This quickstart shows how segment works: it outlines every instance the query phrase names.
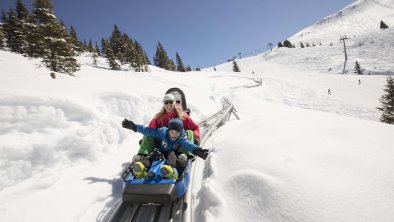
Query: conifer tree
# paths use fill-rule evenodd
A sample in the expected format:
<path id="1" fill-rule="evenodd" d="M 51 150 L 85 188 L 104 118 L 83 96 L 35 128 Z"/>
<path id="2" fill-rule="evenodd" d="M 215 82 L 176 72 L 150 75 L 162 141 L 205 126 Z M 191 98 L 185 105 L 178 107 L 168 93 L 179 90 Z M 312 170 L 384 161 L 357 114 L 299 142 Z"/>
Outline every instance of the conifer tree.
<path id="1" fill-rule="evenodd" d="M 97 66 L 97 61 L 98 55 L 96 51 L 95 50 L 92 54 L 92 59 L 94 67 L 95 66 Z"/>
<path id="2" fill-rule="evenodd" d="M 124 57 L 126 63 L 127 63 L 137 71 L 138 67 L 138 60 L 136 48 L 134 43 L 132 39 L 128 37 L 129 36 L 125 34 L 123 37 L 124 39 L 124 53 L 123 57 Z"/>
<path id="3" fill-rule="evenodd" d="M 137 61 L 137 71 L 143 72 L 147 72 L 148 70 L 148 62 L 146 54 L 143 49 L 141 45 L 138 41 L 135 41 L 134 43 L 136 51 Z"/>
<path id="4" fill-rule="evenodd" d="M 122 38 L 123 38 L 122 54 L 120 59 L 124 59 L 123 63 L 127 63 L 132 67 L 133 67 L 135 71 L 140 71 L 139 68 L 141 65 L 141 58 L 138 57 L 138 54 L 135 43 L 134 42 L 128 35 L 124 33 Z"/>
<path id="5" fill-rule="evenodd" d="M 70 28 L 70 40 L 73 48 L 76 52 L 80 53 L 84 51 L 84 46 L 83 44 L 78 38 L 75 28 L 71 25 Z"/>
<path id="6" fill-rule="evenodd" d="M 95 47 L 94 49 L 92 41 L 93 40 L 89 39 L 89 42 L 86 49 L 87 49 L 87 51 L 92 53 L 95 52 Z"/>
<path id="7" fill-rule="evenodd" d="M 232 67 L 233 72 L 240 72 L 241 71 L 238 65 L 234 59 L 233 64 L 233 69 Z"/>
<path id="8" fill-rule="evenodd" d="M 158 42 L 158 44 L 156 48 L 156 52 L 154 58 L 154 65 L 161 68 L 168 70 L 175 70 L 174 68 L 175 66 L 173 62 L 169 58 L 164 48 L 160 42 Z"/>
<path id="9" fill-rule="evenodd" d="M 28 30 L 29 13 L 24 5 L 21 0 L 16 0 L 16 10 L 10 9 L 7 14 L 2 10 L 3 31 L 4 37 L 8 47 L 11 51 L 19 53 L 25 53 L 27 46 L 26 38 Z"/>
<path id="10" fill-rule="evenodd" d="M 100 52 L 100 48 L 97 42 L 95 44 L 95 51 L 99 56 L 102 55 L 101 50 Z"/>
<path id="11" fill-rule="evenodd" d="M 26 53 L 27 51 L 28 44 L 27 43 L 27 37 L 29 30 L 30 32 L 33 26 L 30 14 L 26 7 L 23 3 L 22 0 L 17 0 L 16 3 L 16 8 L 17 24 L 16 29 L 14 33 L 17 37 L 17 41 L 19 45 L 19 49 L 18 52 L 21 53 Z"/>
<path id="12" fill-rule="evenodd" d="M 35 28 L 28 34 L 28 43 L 29 41 L 28 55 L 32 57 L 43 57 L 46 50 L 45 42 L 49 37 L 47 33 L 45 33 L 45 26 L 50 23 L 54 23 L 55 18 L 53 14 L 53 8 L 52 4 L 48 1 L 34 0 L 33 2 L 32 17 Z"/>
<path id="13" fill-rule="evenodd" d="M 359 64 L 357 60 L 355 63 L 354 73 L 356 73 L 360 75 L 363 74 L 363 70 L 364 71 Z"/>
<path id="14" fill-rule="evenodd" d="M 380 23 L 380 29 L 387 29 L 388 27 L 388 25 L 382 21 Z"/>
<path id="15" fill-rule="evenodd" d="M 120 70 L 121 67 L 120 66 L 116 61 L 114 54 L 110 45 L 109 41 L 103 38 L 102 41 L 102 48 L 104 52 L 104 54 L 108 61 L 109 65 L 112 71 L 113 70 Z"/>
<path id="16" fill-rule="evenodd" d="M 110 47 L 108 45 L 109 43 L 107 42 L 109 41 L 104 38 L 102 38 L 101 41 L 101 52 L 104 57 L 106 54 L 106 50 L 105 52 L 106 47 Z"/>
<path id="17" fill-rule="evenodd" d="M 300 43 L 300 47 L 303 48 L 305 47 L 303 43 L 301 41 Z"/>
<path id="18" fill-rule="evenodd" d="M 112 32 L 111 36 L 109 40 L 110 47 L 112 50 L 114 57 L 120 61 L 122 65 L 123 64 L 126 63 L 126 59 L 125 56 L 126 52 L 125 39 L 129 39 L 129 37 L 127 36 L 125 37 L 120 30 L 117 25 L 114 25 L 114 28 Z"/>
<path id="19" fill-rule="evenodd" d="M 385 123 L 394 124 L 394 78 L 390 76 L 386 78 L 387 83 L 384 90 L 386 94 L 382 95 L 380 99 L 379 100 L 381 104 L 381 107 L 377 107 L 378 110 L 382 111 L 382 115 L 381 116 L 380 121 Z"/>
<path id="20" fill-rule="evenodd" d="M 186 70 L 186 69 L 179 54 L 178 53 L 177 51 L 176 53 L 176 65 L 177 63 L 176 67 L 176 71 L 183 72 L 187 71 Z"/>
<path id="21" fill-rule="evenodd" d="M 288 40 L 285 40 L 283 44 L 284 47 L 293 48 L 293 47 L 292 43 Z"/>
<path id="22" fill-rule="evenodd" d="M 171 59 L 170 60 L 170 69 L 168 70 L 175 71 L 176 70 L 176 66 L 174 61 Z"/>
<path id="23" fill-rule="evenodd" d="M 14 31 L 18 30 L 17 27 L 17 23 L 18 23 L 16 14 L 14 10 L 10 9 L 6 16 L 3 10 L 2 15 L 2 17 L 4 33 L 6 43 L 8 48 L 13 52 L 19 52 L 20 46 L 19 35 L 15 35 Z"/>
<path id="24" fill-rule="evenodd" d="M 3 30 L 3 26 L 4 25 L 0 24 L 0 48 L 1 50 L 4 46 L 3 40 L 4 38 Z"/>
<path id="25" fill-rule="evenodd" d="M 278 48 L 283 47 L 283 46 L 282 42 L 278 42 Z"/>
<path id="26" fill-rule="evenodd" d="M 87 44 L 86 39 L 82 39 L 84 40 L 82 41 L 81 42 L 83 49 L 83 51 L 87 51 L 88 46 L 88 42 Z"/>
<path id="27" fill-rule="evenodd" d="M 147 63 L 147 65 L 151 65 L 151 63 L 146 52 L 144 51 L 145 60 Z"/>
<path id="28" fill-rule="evenodd" d="M 42 58 L 45 65 L 53 71 L 57 72 L 66 73 L 71 75 L 79 69 L 79 65 L 74 57 L 75 53 L 71 43 L 70 37 L 65 26 L 59 23 L 56 18 L 52 4 L 50 0 L 35 0 L 33 3 L 33 16 L 38 33 L 40 38 L 34 43 L 37 44 L 37 51 Z"/>
<path id="29" fill-rule="evenodd" d="M 188 65 L 186 69 L 186 71 L 192 71 L 191 67 Z"/>

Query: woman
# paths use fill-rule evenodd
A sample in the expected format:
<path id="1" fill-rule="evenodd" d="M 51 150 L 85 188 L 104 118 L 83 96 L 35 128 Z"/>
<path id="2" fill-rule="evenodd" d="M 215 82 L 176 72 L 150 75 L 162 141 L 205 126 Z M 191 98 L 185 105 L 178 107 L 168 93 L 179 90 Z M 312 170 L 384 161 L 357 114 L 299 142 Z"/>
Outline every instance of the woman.
<path id="1" fill-rule="evenodd" d="M 200 137 L 200 133 L 199 126 L 184 112 L 180 108 L 175 106 L 175 97 L 171 94 L 166 94 L 163 98 L 163 106 L 160 111 L 160 112 L 156 114 L 149 124 L 147 128 L 156 128 L 167 127 L 169 121 L 173 118 L 178 118 L 182 120 L 184 129 L 193 131 L 194 137 L 194 143 L 199 145 Z M 140 147 L 137 155 L 133 157 L 133 162 L 141 161 L 147 168 L 151 165 L 147 160 L 146 156 L 150 153 L 156 148 L 160 147 L 161 143 L 161 140 L 148 136 L 144 136 L 140 144 Z M 189 155 L 192 153 L 186 153 Z"/>

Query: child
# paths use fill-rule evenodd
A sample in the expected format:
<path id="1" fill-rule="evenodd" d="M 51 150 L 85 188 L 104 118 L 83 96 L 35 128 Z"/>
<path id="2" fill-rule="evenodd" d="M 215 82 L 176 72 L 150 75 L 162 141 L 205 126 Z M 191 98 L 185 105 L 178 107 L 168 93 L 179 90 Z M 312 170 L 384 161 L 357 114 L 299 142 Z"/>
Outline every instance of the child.
<path id="1" fill-rule="evenodd" d="M 199 147 L 185 138 L 184 137 L 185 132 L 183 126 L 183 122 L 178 118 L 172 118 L 168 123 L 168 127 L 156 128 L 148 128 L 142 125 L 135 124 L 135 123 L 126 119 L 122 123 L 122 127 L 141 133 L 146 136 L 151 136 L 162 140 L 160 151 L 163 153 L 168 154 L 172 151 L 177 151 L 181 147 L 185 150 L 192 152 L 195 155 L 205 160 L 209 153 L 207 149 L 203 149 Z M 173 178 L 177 180 L 178 176 L 175 170 L 166 164 L 161 170 L 165 178 Z M 140 175 L 137 177 L 144 177 L 146 169 L 145 169 L 143 164 L 137 161 L 133 167 L 133 171 L 136 170 L 135 175 Z M 187 158 L 185 154 L 180 154 L 176 162 L 186 162 Z M 181 168 L 187 167 L 183 163 Z"/>

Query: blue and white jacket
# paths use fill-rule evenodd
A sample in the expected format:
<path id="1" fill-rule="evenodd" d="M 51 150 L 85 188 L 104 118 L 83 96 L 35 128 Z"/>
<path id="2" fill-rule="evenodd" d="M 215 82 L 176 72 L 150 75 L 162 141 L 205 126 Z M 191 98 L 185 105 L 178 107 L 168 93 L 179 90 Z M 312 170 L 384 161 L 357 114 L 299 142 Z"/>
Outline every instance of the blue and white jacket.
<path id="1" fill-rule="evenodd" d="M 184 130 L 180 131 L 180 135 L 176 140 L 172 140 L 169 134 L 169 131 L 167 127 L 155 128 L 149 128 L 142 125 L 136 125 L 137 127 L 137 132 L 138 132 L 146 136 L 150 136 L 162 140 L 161 147 L 161 152 L 165 152 L 168 153 L 181 147 L 185 150 L 188 151 L 192 152 L 194 149 L 198 147 L 198 146 L 186 139 Z"/>

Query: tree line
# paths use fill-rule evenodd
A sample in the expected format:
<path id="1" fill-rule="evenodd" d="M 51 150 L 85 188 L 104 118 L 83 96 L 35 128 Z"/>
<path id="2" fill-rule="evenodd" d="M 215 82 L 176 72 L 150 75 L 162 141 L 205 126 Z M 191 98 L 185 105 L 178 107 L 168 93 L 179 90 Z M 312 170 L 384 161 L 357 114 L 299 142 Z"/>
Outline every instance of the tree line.
<path id="1" fill-rule="evenodd" d="M 108 38 L 101 38 L 101 48 L 97 42 L 94 45 L 90 39 L 88 43 L 79 39 L 75 28 L 71 25 L 68 31 L 64 23 L 57 20 L 51 0 L 33 0 L 33 5 L 31 14 L 21 0 L 16 0 L 15 5 L 15 9 L 9 9 L 6 13 L 3 9 L 1 13 L 0 34 L 0 49 L 6 48 L 11 51 L 35 58 L 41 58 L 46 67 L 55 72 L 64 73 L 71 75 L 79 70 L 80 66 L 75 57 L 85 52 L 92 53 L 93 62 L 96 64 L 98 55 L 106 58 L 111 69 L 114 70 L 120 70 L 122 65 L 128 65 L 138 72 L 146 72 L 151 64 L 147 55 L 141 44 L 136 40 L 132 39 L 128 34 L 121 31 L 117 25 L 115 25 L 111 34 Z M 154 59 L 154 65 L 167 70 L 184 72 L 193 70 L 189 66 L 185 66 L 180 55 L 176 52 L 176 62 L 169 58 L 162 44 L 158 42 Z"/>

